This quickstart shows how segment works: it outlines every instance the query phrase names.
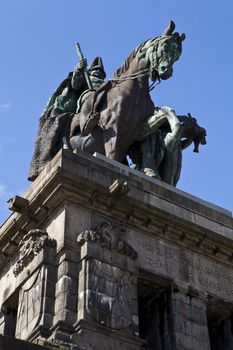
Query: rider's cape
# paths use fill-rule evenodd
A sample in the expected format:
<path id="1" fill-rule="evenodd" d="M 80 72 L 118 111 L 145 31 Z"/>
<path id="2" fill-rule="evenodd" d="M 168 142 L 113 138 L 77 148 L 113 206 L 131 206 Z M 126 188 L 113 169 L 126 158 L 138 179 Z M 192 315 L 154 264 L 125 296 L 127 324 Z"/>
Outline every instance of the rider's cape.
<path id="1" fill-rule="evenodd" d="M 65 78 L 54 92 L 50 98 L 42 114 L 39 121 L 39 126 L 34 152 L 30 166 L 28 181 L 34 181 L 35 179 L 47 164 L 63 146 L 63 137 L 69 136 L 69 127 L 72 117 L 75 113 L 64 113 L 57 111 L 53 109 L 56 99 L 62 92 L 67 86 L 71 86 L 72 72 L 71 72 L 66 79 Z M 78 93 L 77 98 L 78 100 Z"/>
<path id="2" fill-rule="evenodd" d="M 28 181 L 34 181 L 36 178 L 48 163 L 56 154 L 63 146 L 63 140 L 64 136 L 68 141 L 71 120 L 74 115 L 74 113 L 67 112 L 62 114 L 56 113 L 56 110 L 53 110 L 49 116 L 43 114 L 40 120 L 40 124 L 38 133 L 35 145 L 35 149 L 32 160 L 30 166 Z"/>
<path id="3" fill-rule="evenodd" d="M 68 112 L 63 113 L 53 108 L 56 99 L 62 92 L 64 88 L 69 85 L 73 74 L 71 72 L 68 77 L 62 82 L 53 94 L 45 108 L 45 109 L 40 118 L 39 124 L 39 128 L 32 160 L 30 165 L 28 181 L 34 181 L 39 174 L 63 146 L 63 139 L 65 138 L 69 147 L 69 138 L 74 135 L 74 132 L 79 129 L 79 114 Z M 92 105 L 92 109 L 100 108 L 111 86 L 110 81 L 106 81 L 97 91 L 95 95 L 89 96 L 94 100 L 89 104 Z M 81 90 L 77 94 L 77 100 L 82 93 L 88 89 L 85 83 Z M 96 111 L 92 110 L 90 113 Z"/>

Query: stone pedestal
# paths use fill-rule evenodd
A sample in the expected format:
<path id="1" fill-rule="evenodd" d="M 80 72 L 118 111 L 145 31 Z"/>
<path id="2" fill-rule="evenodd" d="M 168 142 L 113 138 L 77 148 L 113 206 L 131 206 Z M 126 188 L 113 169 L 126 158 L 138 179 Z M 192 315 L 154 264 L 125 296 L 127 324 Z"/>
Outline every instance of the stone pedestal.
<path id="1" fill-rule="evenodd" d="M 210 350 L 229 350 L 232 339 L 233 285 L 232 269 L 233 265 L 233 218 L 228 211 L 208 203 L 97 154 L 93 157 L 82 152 L 75 154 L 67 150 L 61 150 L 24 195 L 23 206 L 19 213 L 15 212 L 0 228 L 0 297 L 0 329 L 2 334 L 30 342 L 53 349 L 114 350 L 138 350 L 144 348 L 159 350 Z"/>

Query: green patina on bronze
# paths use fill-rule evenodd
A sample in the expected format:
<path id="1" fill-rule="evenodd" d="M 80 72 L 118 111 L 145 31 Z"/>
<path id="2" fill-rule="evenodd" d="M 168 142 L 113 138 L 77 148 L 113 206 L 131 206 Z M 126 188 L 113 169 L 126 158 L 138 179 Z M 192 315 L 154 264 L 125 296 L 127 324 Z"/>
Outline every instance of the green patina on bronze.
<path id="1" fill-rule="evenodd" d="M 205 138 L 206 134 L 204 129 L 198 126 L 195 119 L 187 116 L 177 116 L 172 109 L 155 107 L 150 95 L 149 78 L 155 83 L 171 78 L 173 71 L 173 65 L 179 58 L 182 52 L 182 45 L 185 35 L 174 31 L 176 25 L 172 21 L 161 36 L 147 40 L 138 46 L 128 57 L 123 64 L 115 73 L 112 80 L 104 81 L 106 75 L 104 69 L 102 59 L 98 56 L 87 70 L 87 62 L 84 58 L 79 45 L 75 45 L 80 60 L 77 66 L 59 86 L 52 95 L 41 117 L 34 155 L 31 163 L 29 179 L 33 181 L 63 145 L 63 140 L 66 139 L 66 146 L 72 150 L 78 149 L 92 154 L 98 152 L 112 159 L 125 163 L 128 154 L 135 164 L 136 168 L 148 175 L 155 177 L 175 186 L 180 176 L 182 154 L 182 150 L 194 142 L 196 151 L 198 151 L 198 145 L 206 143 Z"/>

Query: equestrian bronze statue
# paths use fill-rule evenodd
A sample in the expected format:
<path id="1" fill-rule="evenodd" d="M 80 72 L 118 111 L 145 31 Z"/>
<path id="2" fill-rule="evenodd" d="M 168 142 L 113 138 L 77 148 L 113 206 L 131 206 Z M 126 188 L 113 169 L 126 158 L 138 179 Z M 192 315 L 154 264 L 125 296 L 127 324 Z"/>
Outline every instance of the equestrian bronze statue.
<path id="1" fill-rule="evenodd" d="M 126 157 L 129 156 L 138 170 L 175 186 L 178 180 L 181 166 L 181 151 L 193 142 L 205 144 L 205 130 L 193 121 L 191 128 L 187 126 L 189 116 L 180 118 L 170 109 L 155 107 L 150 95 L 150 79 L 154 83 L 170 78 L 173 73 L 173 65 L 179 58 L 182 52 L 182 44 L 186 35 L 174 32 L 175 26 L 172 21 L 161 37 L 155 37 L 144 42 L 134 49 L 122 65 L 115 73 L 112 80 L 104 81 L 105 73 L 102 60 L 100 58 L 94 63 L 95 71 L 87 68 L 85 59 L 80 55 L 81 60 L 78 65 L 59 89 L 55 93 L 54 100 L 50 105 L 49 114 L 46 110 L 42 116 L 33 158 L 31 164 L 29 179 L 34 180 L 61 147 L 65 139 L 66 146 L 72 150 L 80 150 L 91 154 L 97 152 L 117 161 L 126 163 Z M 78 91 L 77 82 L 86 80 L 86 88 Z M 63 101 L 66 95 L 65 103 L 62 109 L 57 108 L 59 100 Z M 93 87 L 89 81 L 91 77 L 97 80 Z M 65 109 L 66 104 L 72 106 L 69 110 Z M 77 52 L 81 52 L 79 45 Z"/>

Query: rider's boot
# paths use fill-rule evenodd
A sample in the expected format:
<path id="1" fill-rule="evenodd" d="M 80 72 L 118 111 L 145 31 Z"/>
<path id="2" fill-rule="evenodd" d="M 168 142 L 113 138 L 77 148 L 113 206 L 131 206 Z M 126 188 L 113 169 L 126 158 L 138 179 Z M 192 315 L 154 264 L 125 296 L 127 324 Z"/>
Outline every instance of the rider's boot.
<path id="1" fill-rule="evenodd" d="M 86 136 L 90 134 L 92 132 L 93 128 L 97 126 L 99 122 L 100 117 L 100 113 L 98 112 L 92 114 L 90 114 L 89 117 L 86 122 L 81 133 L 83 135 L 81 136 Z"/>

